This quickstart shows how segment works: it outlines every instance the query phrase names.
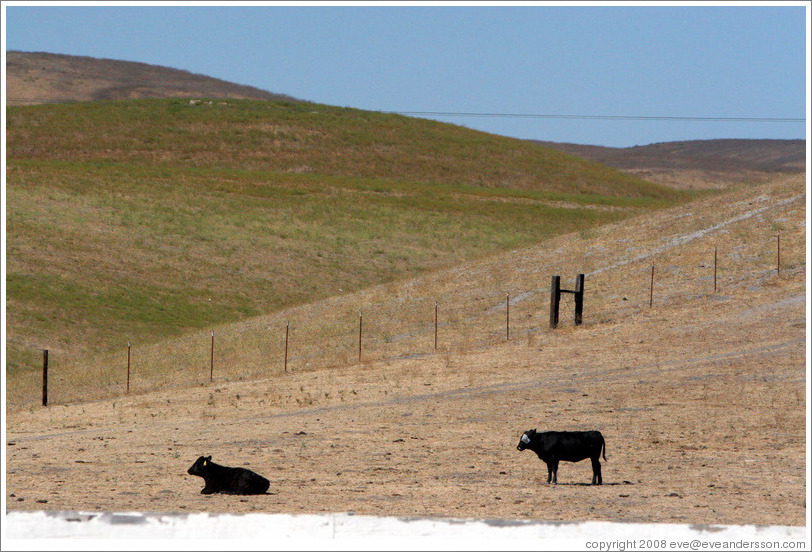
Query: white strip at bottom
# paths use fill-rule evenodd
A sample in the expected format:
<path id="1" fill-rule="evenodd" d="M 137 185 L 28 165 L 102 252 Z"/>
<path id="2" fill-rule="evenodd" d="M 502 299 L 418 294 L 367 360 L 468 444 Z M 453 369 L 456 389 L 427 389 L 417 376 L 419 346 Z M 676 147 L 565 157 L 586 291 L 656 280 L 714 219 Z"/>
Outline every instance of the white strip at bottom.
<path id="1" fill-rule="evenodd" d="M 92 550 L 88 539 L 104 540 L 101 550 L 124 549 L 145 549 L 148 543 L 141 539 L 174 540 L 171 548 L 192 550 L 233 549 L 235 539 L 242 549 L 283 550 L 315 549 L 348 550 L 407 550 L 432 546 L 446 550 L 522 549 L 528 546 L 535 550 L 639 550 L 648 549 L 681 550 L 746 549 L 798 550 L 809 548 L 809 533 L 805 527 L 741 525 L 635 524 L 596 521 L 572 522 L 376 517 L 341 513 L 317 515 L 259 514 L 219 514 L 197 513 L 183 514 L 74 512 L 62 511 L 11 511 L 5 515 L 3 531 L 5 544 L 15 549 Z"/>

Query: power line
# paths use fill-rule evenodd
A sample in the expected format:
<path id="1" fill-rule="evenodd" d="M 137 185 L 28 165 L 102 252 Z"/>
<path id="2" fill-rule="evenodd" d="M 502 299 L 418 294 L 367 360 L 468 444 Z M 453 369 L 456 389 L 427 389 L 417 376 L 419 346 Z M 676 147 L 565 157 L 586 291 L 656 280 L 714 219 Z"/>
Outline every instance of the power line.
<path id="1" fill-rule="evenodd" d="M 567 114 L 533 114 L 511 113 L 473 112 L 412 111 L 380 111 L 380 113 L 404 115 L 409 116 L 429 116 L 489 118 L 557 119 L 574 120 L 626 120 L 649 121 L 674 121 L 754 123 L 805 123 L 806 118 L 764 117 L 707 117 L 685 116 L 654 116 L 632 115 L 589 115 Z M 7 103 L 43 102 L 39 99 L 6 98 Z M 56 103 L 75 101 L 75 100 L 51 100 Z"/>
<path id="2" fill-rule="evenodd" d="M 705 117 L 683 116 L 653 116 L 631 115 L 588 115 L 566 114 L 532 114 L 510 113 L 466 112 L 413 111 L 384 111 L 383 113 L 397 114 L 411 116 L 437 116 L 460 117 L 503 118 L 550 119 L 609 120 L 671 121 L 723 122 L 744 122 L 751 123 L 755 122 L 772 123 L 804 123 L 806 118 L 756 117 Z"/>

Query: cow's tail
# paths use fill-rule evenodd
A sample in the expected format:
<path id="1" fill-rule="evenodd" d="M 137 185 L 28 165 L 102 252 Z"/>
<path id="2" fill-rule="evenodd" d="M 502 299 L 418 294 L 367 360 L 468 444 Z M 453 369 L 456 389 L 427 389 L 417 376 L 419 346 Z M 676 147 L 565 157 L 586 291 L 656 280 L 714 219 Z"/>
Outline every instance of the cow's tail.
<path id="1" fill-rule="evenodd" d="M 605 450 L 606 446 L 605 445 L 605 440 L 602 435 L 601 437 L 602 445 L 602 452 L 604 461 L 606 461 Z"/>

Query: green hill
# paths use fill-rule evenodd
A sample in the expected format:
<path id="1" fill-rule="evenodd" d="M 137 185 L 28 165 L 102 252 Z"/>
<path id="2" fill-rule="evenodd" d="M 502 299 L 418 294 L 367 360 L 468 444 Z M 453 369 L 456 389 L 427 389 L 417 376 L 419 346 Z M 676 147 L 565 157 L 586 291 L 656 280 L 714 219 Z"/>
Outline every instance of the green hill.
<path id="1" fill-rule="evenodd" d="M 301 102 L 173 99 L 55 104 L 7 108 L 7 373 L 37 369 L 41 348 L 72 359 L 122 346 L 128 341 L 145 343 L 456 264 L 499 251 L 521 247 L 558 234 L 586 229 L 649 209 L 674 204 L 691 196 L 538 145 L 431 121 Z"/>

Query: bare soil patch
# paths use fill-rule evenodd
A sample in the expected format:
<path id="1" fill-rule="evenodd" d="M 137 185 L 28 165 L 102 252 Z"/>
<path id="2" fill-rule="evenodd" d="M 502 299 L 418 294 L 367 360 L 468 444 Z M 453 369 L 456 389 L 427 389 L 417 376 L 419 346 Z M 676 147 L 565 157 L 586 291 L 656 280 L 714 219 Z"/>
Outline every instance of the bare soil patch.
<path id="1" fill-rule="evenodd" d="M 805 445 L 806 386 L 805 347 L 805 183 L 798 177 L 622 223 L 467 266 L 455 286 L 454 270 L 381 289 L 392 295 L 453 286 L 461 303 L 464 295 L 482 296 L 492 279 L 515 288 L 546 276 L 512 308 L 518 324 L 509 342 L 485 330 L 501 313 L 494 302 L 468 318 L 465 341 L 448 327 L 441 350 L 407 355 L 409 340 L 379 345 L 366 361 L 296 370 L 246 381 L 219 381 L 88 402 L 6 410 L 7 506 L 10 510 L 65 510 L 306 513 L 343 511 L 376 515 L 566 520 L 803 525 L 806 516 Z M 603 486 L 592 486 L 589 462 L 560 465 L 558 486 L 547 485 L 545 465 L 530 452 L 515 450 L 522 430 L 600 429 L 607 441 Z M 269 494 L 249 497 L 199 495 L 203 482 L 185 471 L 203 453 L 224 465 L 248 467 L 271 480 Z M 587 273 L 584 326 L 544 330 L 543 288 L 552 273 L 569 279 L 579 270 Z M 780 228 L 785 266 L 777 276 L 771 254 L 775 229 Z M 714 246 L 724 253 L 718 291 L 714 293 L 710 267 Z M 649 308 L 648 277 L 652 263 L 658 267 L 653 308 Z"/>

